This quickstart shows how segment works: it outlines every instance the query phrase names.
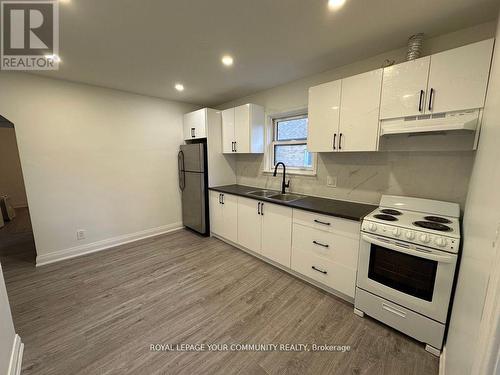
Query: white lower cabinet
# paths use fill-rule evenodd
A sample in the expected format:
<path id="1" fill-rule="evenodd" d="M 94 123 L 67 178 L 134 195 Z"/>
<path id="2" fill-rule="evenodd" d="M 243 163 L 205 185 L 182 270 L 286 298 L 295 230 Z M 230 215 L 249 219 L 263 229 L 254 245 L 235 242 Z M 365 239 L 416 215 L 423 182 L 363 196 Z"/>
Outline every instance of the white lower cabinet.
<path id="1" fill-rule="evenodd" d="M 356 271 L 350 268 L 345 267 L 337 263 L 328 260 L 324 258 L 299 249 L 292 249 L 292 263 L 291 268 L 295 271 L 342 293 L 350 297 L 354 298 L 355 291 Z"/>
<path id="2" fill-rule="evenodd" d="M 247 198 L 238 197 L 238 244 L 286 267 L 290 267 L 292 219 L 292 209 L 287 207 L 282 206 Z"/>
<path id="3" fill-rule="evenodd" d="M 210 216 L 212 233 L 239 245 L 281 265 L 324 285 L 349 297 L 354 298 L 359 246 L 360 223 L 358 222 L 310 212 L 239 196 L 210 191 Z"/>
<path id="4" fill-rule="evenodd" d="M 292 222 L 292 208 L 266 203 L 261 204 L 262 224 L 262 243 L 261 254 L 266 257 L 286 267 L 290 267 L 291 257 Z"/>
<path id="5" fill-rule="evenodd" d="M 293 226 L 292 247 L 291 268 L 295 271 L 353 298 L 355 293 L 355 287 L 359 246 L 359 236 L 360 226 L 358 222 L 293 209 Z"/>
<path id="6" fill-rule="evenodd" d="M 248 249 L 260 254 L 261 252 L 262 217 L 260 214 L 260 208 L 261 202 L 253 199 L 238 197 L 238 244 Z"/>
<path id="7" fill-rule="evenodd" d="M 210 211 L 210 220 L 211 232 L 228 240 L 236 243 L 238 237 L 237 228 L 237 223 L 238 201 L 236 196 L 214 191 L 210 191 L 209 199 Z"/>

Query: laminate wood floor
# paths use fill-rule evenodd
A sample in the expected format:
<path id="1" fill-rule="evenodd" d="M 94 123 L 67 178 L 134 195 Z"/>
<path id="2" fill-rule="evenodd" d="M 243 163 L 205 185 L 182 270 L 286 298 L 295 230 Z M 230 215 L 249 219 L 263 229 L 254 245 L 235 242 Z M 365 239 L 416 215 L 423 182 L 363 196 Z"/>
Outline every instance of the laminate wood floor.
<path id="1" fill-rule="evenodd" d="M 422 345 L 369 318 L 361 318 L 353 314 L 353 306 L 214 238 L 205 238 L 185 230 L 35 269 L 22 244 L 16 256 L 16 246 L 0 231 L 0 256 L 3 266 L 16 329 L 25 344 L 22 375 L 69 374 L 334 374 L 438 374 L 438 359 L 425 351 Z M 230 344 L 235 343 L 256 344 L 275 343 L 351 345 L 351 351 L 345 352 L 158 352 L 149 350 L 151 344 L 198 344 L 202 343 Z"/>

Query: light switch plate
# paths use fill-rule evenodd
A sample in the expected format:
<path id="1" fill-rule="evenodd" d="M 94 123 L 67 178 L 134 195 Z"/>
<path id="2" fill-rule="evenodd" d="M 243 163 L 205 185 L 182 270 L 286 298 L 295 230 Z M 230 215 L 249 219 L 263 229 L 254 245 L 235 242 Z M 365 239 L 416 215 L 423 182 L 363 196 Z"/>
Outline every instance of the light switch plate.
<path id="1" fill-rule="evenodd" d="M 335 176 L 327 176 L 327 183 L 326 183 L 328 187 L 332 187 L 333 188 L 337 187 L 337 177 Z"/>

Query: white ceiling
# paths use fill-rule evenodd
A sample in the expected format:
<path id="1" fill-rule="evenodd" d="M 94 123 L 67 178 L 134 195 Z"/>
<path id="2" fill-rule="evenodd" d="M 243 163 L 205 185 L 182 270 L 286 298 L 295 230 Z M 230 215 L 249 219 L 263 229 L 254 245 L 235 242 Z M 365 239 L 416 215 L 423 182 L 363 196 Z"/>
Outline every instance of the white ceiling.
<path id="1" fill-rule="evenodd" d="M 422 31 L 430 37 L 495 19 L 499 6 L 499 0 L 348 0 L 343 8 L 336 12 L 329 12 L 325 0 L 71 0 L 60 4 L 60 55 L 63 61 L 59 71 L 42 74 L 55 77 L 170 99 L 206 105 L 215 105 L 290 81 L 405 45 L 408 35 Z M 234 56 L 235 64 L 229 69 L 221 65 L 220 58 L 225 52 Z M 183 82 L 186 91 L 179 93 L 174 88 L 175 82 Z"/>

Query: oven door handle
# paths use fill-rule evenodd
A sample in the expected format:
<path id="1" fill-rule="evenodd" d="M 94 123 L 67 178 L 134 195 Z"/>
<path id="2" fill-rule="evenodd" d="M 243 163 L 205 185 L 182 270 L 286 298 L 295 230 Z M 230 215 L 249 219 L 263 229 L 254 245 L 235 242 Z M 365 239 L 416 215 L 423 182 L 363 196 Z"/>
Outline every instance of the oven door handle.
<path id="1" fill-rule="evenodd" d="M 367 242 L 399 252 L 425 259 L 436 261 L 442 263 L 451 263 L 454 261 L 454 257 L 450 256 L 434 255 L 436 254 L 428 253 L 423 251 L 411 249 L 403 247 L 390 243 L 383 241 L 371 236 L 363 234 L 362 239 Z"/>

